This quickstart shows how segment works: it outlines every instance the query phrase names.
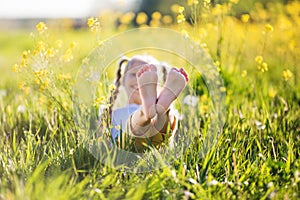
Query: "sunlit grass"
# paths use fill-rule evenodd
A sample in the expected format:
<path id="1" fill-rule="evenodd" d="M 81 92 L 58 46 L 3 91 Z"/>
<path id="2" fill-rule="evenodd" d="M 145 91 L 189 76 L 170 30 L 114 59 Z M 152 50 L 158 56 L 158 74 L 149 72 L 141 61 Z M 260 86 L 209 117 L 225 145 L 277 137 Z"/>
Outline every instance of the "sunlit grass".
<path id="1" fill-rule="evenodd" d="M 140 199 L 299 199 L 300 175 L 300 127 L 299 42 L 299 3 L 294 1 L 287 5 L 269 4 L 266 9 L 257 3 L 249 13 L 233 18 L 235 1 L 213 7 L 209 1 L 186 1 L 189 6 L 184 9 L 178 5 L 173 7 L 174 13 L 173 24 L 164 22 L 164 15 L 157 12 L 153 14 L 149 26 L 164 26 L 175 29 L 192 38 L 211 54 L 224 81 L 226 94 L 226 122 L 217 143 L 206 156 L 201 158 L 202 136 L 206 134 L 209 122 L 210 96 L 199 74 L 190 74 L 192 84 L 188 89 L 199 98 L 198 106 L 194 107 L 185 105 L 181 108 L 183 119 L 180 123 L 180 133 L 198 135 L 180 157 L 174 157 L 172 164 L 155 171 L 137 174 L 119 171 L 105 165 L 91 155 L 85 145 L 84 136 L 73 120 L 74 112 L 72 90 L 77 71 L 81 64 L 90 62 L 86 58 L 93 49 L 102 44 L 102 40 L 120 31 L 132 28 L 132 21 L 136 20 L 138 25 L 145 27 L 147 18 L 140 12 L 135 20 L 133 13 L 110 15 L 92 18 L 87 21 L 89 29 L 74 30 L 70 29 L 56 29 L 46 24 L 38 24 L 35 31 L 5 32 L 0 32 L 0 66 L 1 72 L 0 95 L 0 184 L 0 199 Z M 114 69 L 110 68 L 107 76 L 100 81 L 97 95 L 92 103 L 92 107 L 98 108 L 99 104 L 107 101 L 108 97 L 103 95 L 114 89 L 112 85 Z M 192 9 L 193 25 L 187 23 L 185 12 Z M 111 19 L 121 19 L 118 27 L 111 23 Z"/>

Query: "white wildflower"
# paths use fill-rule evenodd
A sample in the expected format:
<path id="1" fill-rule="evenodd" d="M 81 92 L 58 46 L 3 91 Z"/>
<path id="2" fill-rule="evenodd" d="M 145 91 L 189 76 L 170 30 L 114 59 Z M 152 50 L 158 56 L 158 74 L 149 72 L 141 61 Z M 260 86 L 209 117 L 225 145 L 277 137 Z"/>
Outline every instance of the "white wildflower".
<path id="1" fill-rule="evenodd" d="M 193 184 L 198 184 L 198 182 L 194 179 L 193 178 L 189 178 L 188 181 Z"/>
<path id="2" fill-rule="evenodd" d="M 213 186 L 218 184 L 219 182 L 218 181 L 214 179 L 214 180 L 211 181 L 206 184 L 209 186 Z"/>
<path id="3" fill-rule="evenodd" d="M 266 126 L 261 122 L 256 120 L 255 123 L 256 126 L 258 130 L 262 130 L 265 129 Z"/>
<path id="4" fill-rule="evenodd" d="M 20 113 L 24 113 L 26 109 L 27 108 L 23 105 L 19 105 L 17 108 L 17 112 Z"/>
<path id="5" fill-rule="evenodd" d="M 195 96 L 189 95 L 185 96 L 185 98 L 183 99 L 183 103 L 187 105 L 189 105 L 193 107 L 194 107 L 198 104 L 199 98 Z"/>

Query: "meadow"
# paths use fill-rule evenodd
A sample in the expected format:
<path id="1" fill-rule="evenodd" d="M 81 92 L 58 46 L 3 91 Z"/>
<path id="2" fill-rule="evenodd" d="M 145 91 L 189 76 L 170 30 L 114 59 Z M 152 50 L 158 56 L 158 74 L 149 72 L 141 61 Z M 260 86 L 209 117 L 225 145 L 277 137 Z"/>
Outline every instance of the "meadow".
<path id="1" fill-rule="evenodd" d="M 64 20 L 55 23 L 41 22 L 33 26 L 32 30 L 0 31 L 0 67 L 1 71 L 0 94 L 0 199 L 300 199 L 300 86 L 299 82 L 300 72 L 299 56 L 300 32 L 300 2 L 291 0 L 288 4 L 270 3 L 265 6 L 258 3 L 245 13 L 236 14 L 235 6 L 238 2 L 233 0 L 223 4 L 212 5 L 209 1 L 188 1 L 185 8 L 178 5 L 173 6 L 174 17 L 155 12 L 148 26 L 144 14 L 138 14 L 136 18 L 133 13 L 120 14 L 108 12 L 96 17 L 89 18 L 84 27 L 75 30 L 70 26 L 56 26 Z M 141 173 L 131 172 L 108 166 L 92 155 L 86 146 L 87 132 L 78 127 L 74 119 L 75 114 L 73 90 L 80 66 L 89 62 L 87 58 L 94 48 L 101 47 L 106 39 L 123 31 L 136 28 L 132 23 L 133 19 L 140 28 L 149 26 L 169 28 L 191 38 L 210 54 L 224 83 L 221 91 L 225 93 L 226 119 L 217 141 L 204 156 L 200 156 L 203 139 L 212 121 L 210 117 L 212 97 L 199 73 L 190 74 L 191 83 L 188 88 L 197 98 L 197 106 L 184 106 L 180 97 L 176 105 L 182 105 L 182 120 L 179 128 L 182 134 L 194 133 L 199 136 L 192 139 L 191 143 L 179 157 L 173 156 L 172 164 L 164 165 L 164 160 L 159 160 L 164 167 Z M 109 92 L 114 89 L 113 83 L 115 68 L 109 68 L 107 76 L 97 82 L 99 90 L 92 105 L 96 111 L 100 104 L 107 101 Z M 188 22 L 186 13 L 191 13 L 192 20 Z"/>

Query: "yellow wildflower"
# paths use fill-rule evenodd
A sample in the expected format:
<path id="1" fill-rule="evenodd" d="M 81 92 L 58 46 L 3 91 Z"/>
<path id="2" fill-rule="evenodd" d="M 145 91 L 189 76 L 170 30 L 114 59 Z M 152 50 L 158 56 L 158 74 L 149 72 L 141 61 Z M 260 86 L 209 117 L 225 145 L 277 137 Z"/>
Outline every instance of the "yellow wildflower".
<path id="1" fill-rule="evenodd" d="M 247 23 L 249 21 L 250 17 L 250 15 L 248 14 L 244 14 L 241 16 L 241 20 L 243 23 Z"/>
<path id="2" fill-rule="evenodd" d="M 47 58 L 54 57 L 55 53 L 55 50 L 52 48 L 48 48 L 46 52 L 46 56 Z"/>
<path id="3" fill-rule="evenodd" d="M 89 17 L 91 18 L 88 18 L 88 22 L 87 23 L 90 28 L 94 26 L 97 21 L 97 19 L 93 17 Z"/>
<path id="4" fill-rule="evenodd" d="M 72 50 L 71 49 L 67 49 L 64 55 L 62 56 L 62 60 L 65 62 L 70 62 L 73 58 Z"/>
<path id="5" fill-rule="evenodd" d="M 181 13 L 182 14 L 178 14 L 177 17 L 177 23 L 181 23 L 185 21 L 186 20 L 185 16 Z"/>
<path id="6" fill-rule="evenodd" d="M 183 12 L 184 14 L 185 8 L 182 6 L 180 6 L 178 9 L 178 13 L 182 14 Z"/>
<path id="7" fill-rule="evenodd" d="M 36 28 L 41 35 L 43 33 L 48 29 L 45 23 L 43 22 L 39 22 L 36 26 Z"/>
<path id="8" fill-rule="evenodd" d="M 28 86 L 27 87 L 25 82 L 22 82 L 18 84 L 19 89 L 21 90 L 26 94 L 28 94 L 30 89 Z"/>
<path id="9" fill-rule="evenodd" d="M 266 62 L 262 62 L 260 65 L 259 63 L 257 67 L 259 71 L 264 72 L 268 71 L 268 64 Z"/>
<path id="10" fill-rule="evenodd" d="M 78 44 L 76 41 L 72 41 L 70 44 L 70 48 L 73 49 L 75 49 L 78 45 Z"/>
<path id="11" fill-rule="evenodd" d="M 46 48 L 46 43 L 45 45 L 44 41 L 39 41 L 37 44 L 37 49 L 39 53 L 44 52 Z"/>
<path id="12" fill-rule="evenodd" d="M 221 92 L 226 92 L 226 87 L 223 86 L 219 88 Z"/>
<path id="13" fill-rule="evenodd" d="M 218 67 L 220 67 L 221 64 L 220 61 L 217 60 L 213 63 Z"/>
<path id="14" fill-rule="evenodd" d="M 59 74 L 58 77 L 59 80 L 70 80 L 71 78 L 71 74 L 69 73 L 65 74 Z"/>
<path id="15" fill-rule="evenodd" d="M 39 69 L 41 70 L 38 70 L 34 72 L 34 76 L 39 77 L 43 77 L 47 76 L 50 72 L 48 70 L 44 69 Z"/>
<path id="16" fill-rule="evenodd" d="M 200 107 L 200 111 L 201 115 L 203 115 L 207 113 L 208 111 L 208 106 L 207 105 L 203 105 Z"/>
<path id="17" fill-rule="evenodd" d="M 22 90 L 26 85 L 26 83 L 25 82 L 21 82 L 18 84 L 18 88 Z"/>
<path id="18" fill-rule="evenodd" d="M 211 1 L 212 0 L 204 0 L 203 3 L 205 8 L 209 8 L 211 4 L 210 5 Z"/>
<path id="19" fill-rule="evenodd" d="M 270 24 L 267 24 L 265 27 L 266 31 L 269 32 L 273 32 L 274 29 L 273 28 Z"/>
<path id="20" fill-rule="evenodd" d="M 42 91 L 46 90 L 50 83 L 50 82 L 47 78 L 40 86 L 40 91 Z"/>
<path id="21" fill-rule="evenodd" d="M 15 73 L 19 72 L 19 65 L 18 64 L 14 64 L 12 69 Z"/>
<path id="22" fill-rule="evenodd" d="M 91 31 L 95 32 L 93 31 L 98 31 L 100 28 L 100 23 L 98 19 L 98 18 L 97 18 L 92 17 L 88 18 L 88 23 L 87 21 L 88 26 L 91 30 Z"/>
<path id="23" fill-rule="evenodd" d="M 147 14 L 143 12 L 139 12 L 141 13 L 138 13 L 136 18 L 136 22 L 138 25 L 145 24 L 147 22 L 148 18 Z"/>
<path id="24" fill-rule="evenodd" d="M 34 80 L 35 84 L 39 85 L 40 83 L 40 78 L 36 77 L 35 78 Z"/>
<path id="25" fill-rule="evenodd" d="M 63 101 L 62 106 L 66 109 L 68 109 L 70 105 L 67 101 Z"/>
<path id="26" fill-rule="evenodd" d="M 262 70 L 264 71 L 268 71 L 268 64 L 265 62 L 263 62 L 262 65 Z"/>
<path id="27" fill-rule="evenodd" d="M 171 24 L 173 20 L 171 16 L 170 15 L 167 15 L 163 16 L 162 20 L 164 24 Z"/>
<path id="28" fill-rule="evenodd" d="M 160 12 L 156 11 L 154 12 L 153 12 L 151 16 L 153 18 L 151 19 L 157 20 L 161 19 L 162 16 Z"/>
<path id="29" fill-rule="evenodd" d="M 135 15 L 133 12 L 129 12 L 127 13 L 122 16 L 121 15 L 120 21 L 122 24 L 126 24 L 126 25 L 131 23 L 131 22 L 133 19 Z"/>
<path id="30" fill-rule="evenodd" d="M 171 4 L 171 11 L 174 13 L 178 13 L 179 11 L 179 9 L 181 6 L 177 4 L 173 4 L 172 6 Z"/>
<path id="31" fill-rule="evenodd" d="M 23 68 L 27 66 L 28 62 L 28 60 L 26 59 L 22 59 L 20 66 L 20 68 Z"/>
<path id="32" fill-rule="evenodd" d="M 276 96 L 277 92 L 277 90 L 276 90 L 272 87 L 270 88 L 269 89 L 269 93 L 268 93 L 270 98 L 274 98 Z"/>
<path id="33" fill-rule="evenodd" d="M 27 59 L 28 57 L 29 52 L 30 53 L 29 49 L 28 51 L 23 51 L 22 53 L 22 57 L 23 59 Z"/>
<path id="34" fill-rule="evenodd" d="M 103 104 L 105 103 L 105 97 L 101 96 L 103 97 L 96 98 L 94 101 L 94 105 Z"/>
<path id="35" fill-rule="evenodd" d="M 241 74 L 241 77 L 246 77 L 247 75 L 247 71 L 245 70 L 243 70 Z"/>
<path id="36" fill-rule="evenodd" d="M 261 64 L 263 61 L 263 57 L 261 56 L 257 56 L 256 55 L 255 60 L 258 64 Z"/>
<path id="37" fill-rule="evenodd" d="M 284 80 L 287 81 L 293 76 L 293 73 L 288 69 L 287 69 L 283 71 L 282 75 Z"/>
<path id="38" fill-rule="evenodd" d="M 207 102 L 208 100 L 208 96 L 205 94 L 204 94 L 200 97 L 200 101 L 203 103 Z"/>
<path id="39" fill-rule="evenodd" d="M 111 91 L 115 90 L 116 88 L 117 87 L 113 84 L 109 85 L 108 89 Z"/>

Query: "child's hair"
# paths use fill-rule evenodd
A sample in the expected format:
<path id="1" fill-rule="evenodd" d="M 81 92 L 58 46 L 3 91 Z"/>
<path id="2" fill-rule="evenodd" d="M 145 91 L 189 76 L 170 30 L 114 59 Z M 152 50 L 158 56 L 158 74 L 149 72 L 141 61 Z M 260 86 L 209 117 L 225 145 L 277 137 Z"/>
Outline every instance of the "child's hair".
<path id="1" fill-rule="evenodd" d="M 110 97 L 108 111 L 108 124 L 110 124 L 110 120 L 112 115 L 112 109 L 113 107 L 118 94 L 119 94 L 119 91 L 121 84 L 122 75 L 124 75 L 130 66 L 132 62 L 132 61 L 137 60 L 143 61 L 149 64 L 153 64 L 157 66 L 162 72 L 162 77 L 159 76 L 159 79 L 162 79 L 163 83 L 165 82 L 166 78 L 166 76 L 169 66 L 165 63 L 160 62 L 153 57 L 148 55 L 137 55 L 131 58 L 124 57 L 120 60 L 118 68 L 116 75 L 116 78 L 114 83 L 115 85 L 115 90 L 113 90 L 111 95 Z M 122 68 L 126 62 L 126 64 L 125 68 L 123 71 Z"/>

